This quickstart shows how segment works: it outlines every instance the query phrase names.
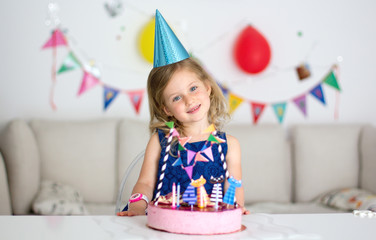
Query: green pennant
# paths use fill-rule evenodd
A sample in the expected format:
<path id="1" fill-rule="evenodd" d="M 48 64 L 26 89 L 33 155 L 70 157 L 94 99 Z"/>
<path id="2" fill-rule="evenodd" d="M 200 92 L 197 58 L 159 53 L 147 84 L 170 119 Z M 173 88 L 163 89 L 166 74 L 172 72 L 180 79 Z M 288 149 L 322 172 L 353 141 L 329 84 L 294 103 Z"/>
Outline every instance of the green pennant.
<path id="1" fill-rule="evenodd" d="M 172 122 L 167 122 L 165 123 L 171 130 L 174 126 L 174 122 L 170 121 Z"/>
<path id="2" fill-rule="evenodd" d="M 339 86 L 336 78 L 332 70 L 325 78 L 323 82 L 339 90 L 340 92 L 341 90 Z"/>
<path id="3" fill-rule="evenodd" d="M 58 74 L 68 71 L 74 70 L 81 67 L 81 65 L 75 56 L 71 51 L 68 55 L 63 62 L 63 64 L 60 68 L 57 73 Z"/>
<path id="4" fill-rule="evenodd" d="M 181 151 L 185 151 L 186 150 L 179 142 L 178 146 L 178 150 Z"/>
<path id="5" fill-rule="evenodd" d="M 208 141 L 213 142 L 219 143 L 219 142 L 211 133 L 208 139 Z"/>

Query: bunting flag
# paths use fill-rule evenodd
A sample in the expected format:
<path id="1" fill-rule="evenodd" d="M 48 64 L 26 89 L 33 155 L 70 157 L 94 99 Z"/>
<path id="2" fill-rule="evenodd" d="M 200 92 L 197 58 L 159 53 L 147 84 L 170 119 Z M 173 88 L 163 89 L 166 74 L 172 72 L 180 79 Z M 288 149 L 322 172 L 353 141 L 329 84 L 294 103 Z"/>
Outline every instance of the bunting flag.
<path id="1" fill-rule="evenodd" d="M 174 166 L 178 166 L 183 164 L 181 159 L 179 156 L 178 159 L 171 165 Z"/>
<path id="2" fill-rule="evenodd" d="M 212 146 L 209 147 L 202 151 L 210 161 L 214 161 L 212 151 Z"/>
<path id="3" fill-rule="evenodd" d="M 201 152 L 197 152 L 196 156 L 195 157 L 195 162 L 208 162 L 209 160 L 202 155 Z"/>
<path id="4" fill-rule="evenodd" d="M 306 107 L 306 95 L 304 95 L 306 94 L 302 95 L 293 99 L 293 101 L 298 107 L 304 115 L 305 117 L 307 116 Z"/>
<path id="5" fill-rule="evenodd" d="M 166 122 L 165 125 L 171 129 L 174 127 L 174 122 L 172 121 L 168 122 Z"/>
<path id="6" fill-rule="evenodd" d="M 218 139 L 216 138 L 211 134 L 210 135 L 208 139 L 208 141 L 210 141 L 212 143 L 219 143 Z"/>
<path id="7" fill-rule="evenodd" d="M 143 99 L 144 89 L 139 90 L 127 91 L 128 96 L 129 96 L 132 103 L 137 114 L 139 114 L 139 111 L 142 100 Z"/>
<path id="8" fill-rule="evenodd" d="M 184 146 L 179 143 L 178 146 L 178 150 L 181 151 L 185 151 L 186 149 Z"/>
<path id="9" fill-rule="evenodd" d="M 42 49 L 44 49 L 52 47 L 63 46 L 67 46 L 67 42 L 65 37 L 61 31 L 59 30 L 61 29 L 55 29 L 52 34 L 51 38 L 43 45 Z"/>
<path id="10" fill-rule="evenodd" d="M 311 90 L 310 93 L 319 100 L 325 105 L 326 103 L 325 104 L 325 99 L 322 89 L 321 84 L 319 84 Z"/>
<path id="11" fill-rule="evenodd" d="M 196 153 L 196 152 L 189 150 L 187 150 L 187 164 L 188 166 L 195 157 Z"/>
<path id="12" fill-rule="evenodd" d="M 212 124 L 204 131 L 204 133 L 208 133 L 211 132 L 209 133 L 216 131 L 214 124 Z"/>
<path id="13" fill-rule="evenodd" d="M 220 138 L 216 136 L 214 136 L 218 143 L 225 143 L 226 141 L 225 140 Z"/>
<path id="14" fill-rule="evenodd" d="M 229 94 L 229 114 L 232 114 L 239 106 L 243 101 L 243 98 L 240 97 L 235 95 L 236 94 L 230 93 Z"/>
<path id="15" fill-rule="evenodd" d="M 117 96 L 119 92 L 118 90 L 112 88 L 106 87 L 104 87 L 104 109 L 105 111 L 108 107 L 113 101 Z"/>
<path id="16" fill-rule="evenodd" d="M 225 98 L 228 98 L 229 89 L 220 83 L 218 81 L 217 84 L 220 88 Z"/>
<path id="17" fill-rule="evenodd" d="M 186 166 L 188 167 L 184 167 L 184 169 L 191 180 L 192 178 L 192 174 L 193 166 Z"/>
<path id="18" fill-rule="evenodd" d="M 180 145 L 184 147 L 187 142 L 190 142 L 188 141 L 192 138 L 190 137 L 185 137 L 183 138 L 179 138 L 179 143 L 182 144 Z"/>
<path id="19" fill-rule="evenodd" d="M 85 71 L 84 70 L 84 74 L 82 82 L 80 88 L 78 92 L 78 96 L 80 96 L 82 93 L 95 86 L 99 83 L 99 80 L 95 77 L 89 73 Z"/>
<path id="20" fill-rule="evenodd" d="M 275 113 L 279 121 L 279 123 L 282 123 L 283 121 L 284 116 L 286 108 L 286 102 L 282 102 L 284 103 L 280 103 L 274 104 L 272 105 Z"/>
<path id="21" fill-rule="evenodd" d="M 341 91 L 341 90 L 336 79 L 336 77 L 333 71 L 330 71 L 328 75 L 325 78 L 323 82 L 327 84 L 328 85 L 333 87 L 339 91 Z"/>
<path id="22" fill-rule="evenodd" d="M 253 102 L 251 102 L 251 106 L 253 115 L 253 122 L 256 124 L 263 111 L 265 107 L 265 104 L 261 103 Z"/>
<path id="23" fill-rule="evenodd" d="M 57 73 L 58 74 L 68 71 L 74 70 L 82 67 L 81 66 L 81 65 L 75 56 L 71 51 L 68 55 L 63 62 L 62 66 L 60 68 Z"/>

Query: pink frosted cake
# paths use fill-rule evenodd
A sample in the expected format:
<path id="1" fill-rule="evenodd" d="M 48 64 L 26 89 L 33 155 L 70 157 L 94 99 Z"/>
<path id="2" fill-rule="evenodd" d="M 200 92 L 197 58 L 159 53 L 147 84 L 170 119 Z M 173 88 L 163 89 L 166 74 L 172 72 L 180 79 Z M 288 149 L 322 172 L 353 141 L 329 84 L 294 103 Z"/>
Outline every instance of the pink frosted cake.
<path id="1" fill-rule="evenodd" d="M 217 211 L 213 206 L 208 206 L 203 208 L 193 207 L 193 209 L 189 206 L 184 204 L 177 208 L 172 208 L 170 204 L 159 204 L 156 206 L 152 201 L 148 207 L 148 214 L 147 218 L 148 226 L 152 228 L 173 233 L 186 234 L 198 234 L 207 235 L 231 233 L 236 232 L 241 230 L 241 220 L 242 212 L 241 208 L 236 208 L 233 206 L 228 207 L 224 204 L 220 203 Z"/>

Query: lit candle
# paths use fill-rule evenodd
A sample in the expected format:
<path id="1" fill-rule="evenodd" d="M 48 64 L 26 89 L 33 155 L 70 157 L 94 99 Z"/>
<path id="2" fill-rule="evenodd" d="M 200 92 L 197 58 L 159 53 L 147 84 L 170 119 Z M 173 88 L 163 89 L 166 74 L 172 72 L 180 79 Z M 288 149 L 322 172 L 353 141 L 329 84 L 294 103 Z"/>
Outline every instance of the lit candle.
<path id="1" fill-rule="evenodd" d="M 175 209 L 176 207 L 176 186 L 174 181 L 172 188 L 172 208 Z"/>
<path id="2" fill-rule="evenodd" d="M 177 207 L 180 207 L 180 183 L 178 183 L 177 188 Z"/>

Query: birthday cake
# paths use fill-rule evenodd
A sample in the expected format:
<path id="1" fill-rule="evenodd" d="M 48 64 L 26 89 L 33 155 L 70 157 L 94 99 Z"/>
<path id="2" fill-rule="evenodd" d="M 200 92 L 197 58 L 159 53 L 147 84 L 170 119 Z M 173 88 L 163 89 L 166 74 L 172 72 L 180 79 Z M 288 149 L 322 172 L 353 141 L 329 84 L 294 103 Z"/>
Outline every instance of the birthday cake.
<path id="1" fill-rule="evenodd" d="M 180 234 L 195 234 L 206 235 L 223 234 L 236 232 L 241 230 L 241 223 L 242 209 L 233 206 L 229 207 L 225 203 L 220 203 L 217 210 L 213 205 L 202 208 L 195 206 L 191 207 L 183 203 L 180 207 L 173 208 L 172 205 L 168 204 L 158 203 L 157 206 L 153 200 L 148 207 L 147 223 L 150 228 Z"/>
<path id="2" fill-rule="evenodd" d="M 148 226 L 152 228 L 173 233 L 186 234 L 192 234 L 209 235 L 231 233 L 240 231 L 242 227 L 241 223 L 242 209 L 235 204 L 230 204 L 219 201 L 217 190 L 210 200 L 202 185 L 207 181 L 202 177 L 192 181 L 180 200 L 180 194 L 176 194 L 175 187 L 173 185 L 173 192 L 165 196 L 161 196 L 157 201 L 153 201 L 149 203 L 147 221 Z M 194 189 L 194 188 L 197 188 L 197 196 Z M 236 181 L 232 177 L 230 180 Z"/>

